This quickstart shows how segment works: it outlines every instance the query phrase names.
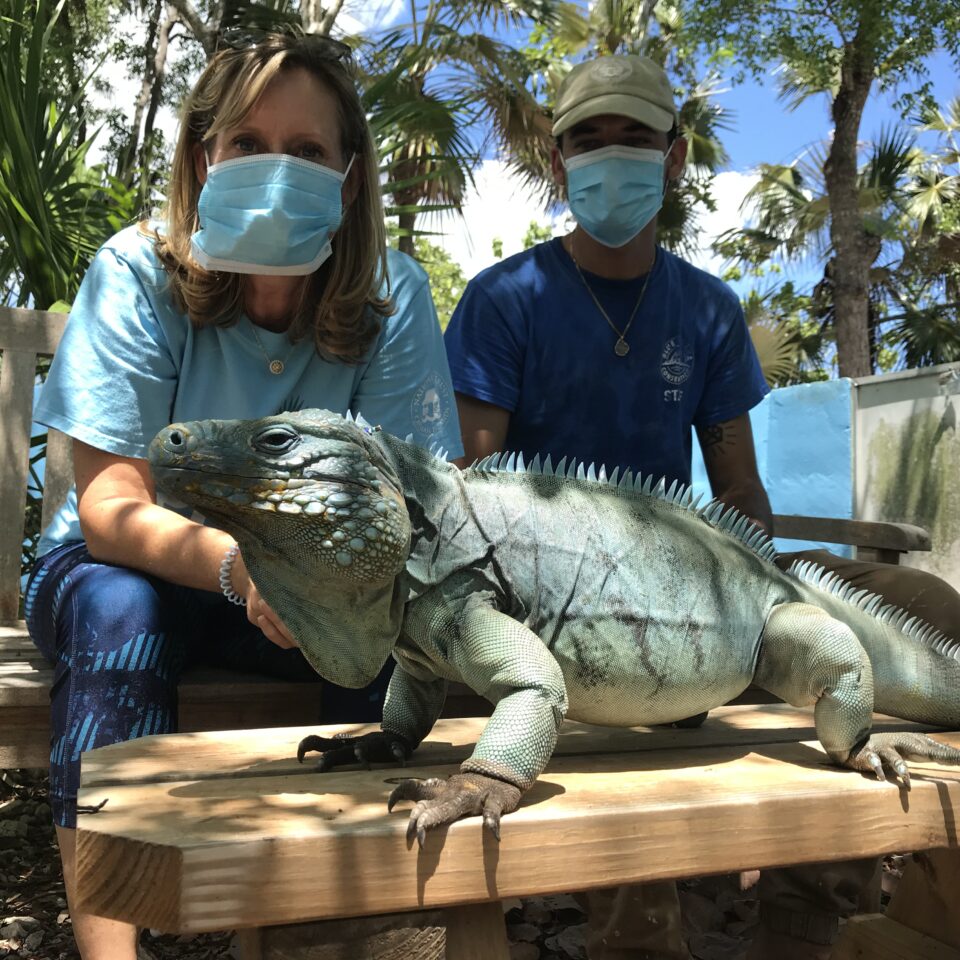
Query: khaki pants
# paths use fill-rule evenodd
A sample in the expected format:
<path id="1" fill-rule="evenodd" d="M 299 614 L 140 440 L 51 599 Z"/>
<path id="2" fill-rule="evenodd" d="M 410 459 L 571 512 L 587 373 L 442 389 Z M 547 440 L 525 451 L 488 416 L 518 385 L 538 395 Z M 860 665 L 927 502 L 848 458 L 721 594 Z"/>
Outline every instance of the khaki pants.
<path id="1" fill-rule="evenodd" d="M 816 943 L 831 943 L 836 939 L 840 916 L 849 916 L 857 910 L 861 897 L 880 867 L 878 858 L 763 870 L 758 892 L 762 922 L 770 929 Z M 689 956 L 682 936 L 675 884 L 671 881 L 596 890 L 582 896 L 588 911 L 588 960 L 685 960 Z M 776 562 L 785 568 L 795 559 L 810 560 L 835 572 L 854 585 L 882 595 L 889 602 L 912 612 L 955 639 L 960 639 L 960 593 L 935 576 L 912 568 L 840 558 L 823 549 L 783 555 Z"/>

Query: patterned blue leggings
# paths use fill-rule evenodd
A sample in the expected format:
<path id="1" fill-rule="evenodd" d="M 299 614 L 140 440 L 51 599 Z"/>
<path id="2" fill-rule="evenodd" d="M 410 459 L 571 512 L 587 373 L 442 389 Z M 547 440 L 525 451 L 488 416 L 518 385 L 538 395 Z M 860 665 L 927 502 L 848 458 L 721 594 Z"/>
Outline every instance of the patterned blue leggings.
<path id="1" fill-rule="evenodd" d="M 375 682 L 363 690 L 347 690 L 321 680 L 297 649 L 285 650 L 272 643 L 246 619 L 245 609 L 234 605 L 218 594 L 171 584 L 135 570 L 99 563 L 91 558 L 84 544 L 67 544 L 40 558 L 28 582 L 25 601 L 27 623 L 32 640 L 55 668 L 51 699 L 50 800 L 56 824 L 75 828 L 81 753 L 95 747 L 177 729 L 177 683 L 184 668 L 200 664 L 254 672 L 289 681 L 317 681 L 318 685 L 318 721 L 326 723 L 380 720 L 384 694 L 392 668 L 392 659 Z"/>

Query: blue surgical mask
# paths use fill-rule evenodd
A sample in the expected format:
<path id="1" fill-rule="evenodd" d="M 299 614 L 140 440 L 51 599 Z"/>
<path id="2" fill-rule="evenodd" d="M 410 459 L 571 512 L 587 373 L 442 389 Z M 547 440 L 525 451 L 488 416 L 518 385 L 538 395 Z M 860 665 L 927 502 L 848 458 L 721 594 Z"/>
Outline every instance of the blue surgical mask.
<path id="1" fill-rule="evenodd" d="M 342 215 L 341 187 L 351 166 L 342 174 L 319 164 L 285 154 L 260 154 L 237 158 L 210 165 L 198 204 L 201 229 L 191 237 L 193 256 L 203 269 L 244 274 L 298 276 L 313 273 L 332 253 L 330 237 L 340 224 Z"/>
<path id="2" fill-rule="evenodd" d="M 572 157 L 565 161 L 568 200 L 572 215 L 582 229 L 601 244 L 614 248 L 623 246 L 635 237 L 656 215 L 661 207 L 665 190 L 664 171 L 665 155 L 657 150 L 614 145 Z"/>

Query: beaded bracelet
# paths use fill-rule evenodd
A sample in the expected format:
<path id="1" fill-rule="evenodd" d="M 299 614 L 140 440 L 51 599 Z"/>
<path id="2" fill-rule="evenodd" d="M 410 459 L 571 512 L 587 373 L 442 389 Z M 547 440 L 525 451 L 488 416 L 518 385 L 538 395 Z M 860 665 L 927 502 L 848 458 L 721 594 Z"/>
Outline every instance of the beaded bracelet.
<path id="1" fill-rule="evenodd" d="M 242 606 L 246 606 L 247 600 L 235 592 L 232 585 L 231 574 L 233 564 L 239 551 L 239 544 L 235 543 L 228 548 L 219 568 L 219 583 L 223 594 L 231 603 Z"/>

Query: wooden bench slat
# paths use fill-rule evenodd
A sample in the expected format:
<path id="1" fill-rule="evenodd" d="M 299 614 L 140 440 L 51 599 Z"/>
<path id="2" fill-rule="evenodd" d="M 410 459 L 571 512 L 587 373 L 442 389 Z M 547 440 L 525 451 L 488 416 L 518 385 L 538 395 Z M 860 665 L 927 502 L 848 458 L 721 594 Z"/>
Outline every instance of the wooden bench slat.
<path id="1" fill-rule="evenodd" d="M 286 729 L 197 733 L 185 739 L 177 737 L 154 737 L 103 747 L 90 753 L 84 760 L 83 775 L 86 786 L 153 782 L 172 778 L 202 780 L 279 773 L 289 777 L 312 774 L 313 763 L 298 764 L 295 758 L 297 745 L 304 736 L 318 732 L 321 728 L 299 726 Z M 567 721 L 562 726 L 554 756 L 591 756 L 602 753 L 628 753 L 795 741 L 815 738 L 812 710 L 779 704 L 759 706 L 728 706 L 715 709 L 701 728 L 694 730 L 665 727 L 612 728 Z M 470 754 L 486 722 L 485 717 L 439 720 L 428 738 L 415 753 L 412 760 L 420 765 L 460 762 Z M 898 719 L 875 715 L 875 727 L 888 731 L 932 729 Z M 340 725 L 323 728 L 330 736 L 340 732 L 368 732 L 379 728 L 375 725 Z"/>
<path id="2" fill-rule="evenodd" d="M 52 356 L 60 342 L 67 322 L 67 314 L 11 307 L 0 306 L 0 350 L 12 349 Z"/>
<path id="3" fill-rule="evenodd" d="M 29 453 L 29 438 L 36 357 L 34 353 L 5 349 L 0 369 L 0 501 L 0 531 L 23 531 Z M 19 614 L 19 587 L 21 571 L 21 551 L 19 539 L 4 535 L 0 542 L 0 621 L 15 620 Z"/>
<path id="4" fill-rule="evenodd" d="M 47 434 L 46 458 L 42 510 L 42 529 L 46 528 L 56 512 L 64 502 L 73 483 L 72 448 L 71 438 L 57 430 L 50 428 Z"/>
<path id="5" fill-rule="evenodd" d="M 872 550 L 901 552 L 916 551 L 930 551 L 932 547 L 931 537 L 925 529 L 911 524 L 882 521 L 878 522 L 836 518 L 778 514 L 773 517 L 774 536 L 802 540 L 821 541 L 855 546 Z"/>
<path id="6" fill-rule="evenodd" d="M 81 804 L 107 802 L 100 813 L 79 819 L 77 853 L 85 909 L 168 931 L 187 932 L 429 908 L 544 893 L 794 863 L 851 858 L 958 843 L 953 810 L 960 801 L 960 770 L 913 763 L 914 781 L 907 810 L 899 789 L 832 766 L 814 742 L 693 748 L 669 756 L 659 751 L 555 758 L 517 812 L 504 819 L 499 845 L 473 817 L 429 836 L 423 852 L 409 846 L 405 837 L 408 808 L 386 814 L 385 799 L 399 771 L 384 770 L 193 780 L 130 786 L 119 784 L 83 788 Z M 457 767 L 413 765 L 401 773 L 418 777 L 450 775 Z M 960 734 L 946 734 L 941 739 L 960 746 Z"/>

